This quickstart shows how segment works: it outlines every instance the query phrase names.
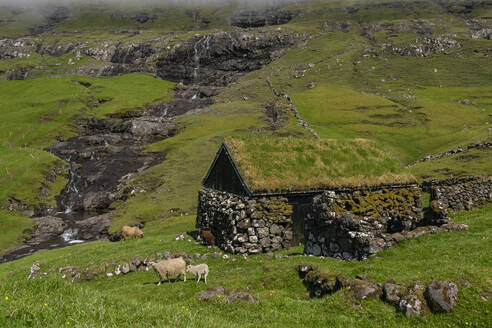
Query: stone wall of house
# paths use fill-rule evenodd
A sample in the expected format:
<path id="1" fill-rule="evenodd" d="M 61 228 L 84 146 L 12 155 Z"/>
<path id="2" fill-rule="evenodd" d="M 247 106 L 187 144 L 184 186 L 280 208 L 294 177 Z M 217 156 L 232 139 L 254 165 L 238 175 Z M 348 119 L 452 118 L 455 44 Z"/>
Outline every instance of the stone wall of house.
<path id="1" fill-rule="evenodd" d="M 447 215 L 447 212 L 454 212 L 462 210 L 470 210 L 474 208 L 485 206 L 492 201 L 492 177 L 466 177 L 464 178 L 454 178 L 438 181 L 434 181 L 430 186 L 431 202 L 432 207 L 439 208 L 444 214 L 442 215 Z M 432 203 L 436 201 L 440 204 L 432 204 Z"/>
<path id="2" fill-rule="evenodd" d="M 422 205 L 420 188 L 414 184 L 406 186 L 395 186 L 366 190 L 326 191 L 322 194 L 314 197 L 313 202 L 313 213 L 305 220 L 305 229 L 307 237 L 304 250 L 305 254 L 317 256 L 329 256 L 347 260 L 358 259 L 364 259 L 385 248 L 393 246 L 399 237 L 399 232 L 414 230 L 422 220 Z"/>
<path id="3" fill-rule="evenodd" d="M 199 191 L 196 227 L 200 230 L 210 230 L 214 236 L 216 245 L 226 252 L 244 254 L 252 254 L 278 250 L 290 246 L 292 239 L 292 206 L 288 204 L 288 200 L 282 197 L 258 198 L 243 197 L 229 193 L 205 188 Z"/>

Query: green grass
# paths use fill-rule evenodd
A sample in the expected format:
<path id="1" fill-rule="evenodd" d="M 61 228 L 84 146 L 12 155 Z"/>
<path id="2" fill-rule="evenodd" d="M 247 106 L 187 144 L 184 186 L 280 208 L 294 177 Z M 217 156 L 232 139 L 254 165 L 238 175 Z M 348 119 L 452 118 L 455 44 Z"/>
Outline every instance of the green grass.
<path id="1" fill-rule="evenodd" d="M 168 250 L 173 252 L 202 253 L 214 251 L 192 242 L 173 240 L 176 234 L 194 229 L 194 216 L 180 217 L 149 223 L 144 230 L 146 238 L 122 243 L 97 242 L 44 252 L 13 262 L 0 265 L 0 322 L 1 326 L 16 327 L 30 325 L 34 327 L 58 326 L 74 326 L 137 327 L 160 326 L 187 327 L 240 327 L 251 326 L 298 327 L 300 323 L 304 326 L 367 327 L 465 327 L 488 327 L 491 321 L 492 310 L 489 299 L 492 286 L 490 278 L 492 260 L 484 250 L 492 248 L 492 207 L 456 214 L 454 221 L 470 225 L 470 230 L 426 236 L 404 242 L 392 249 L 378 253 L 376 257 L 360 262 L 346 262 L 330 258 L 290 257 L 278 260 L 268 259 L 266 255 L 251 256 L 249 263 L 234 255 L 238 262 L 229 264 L 228 260 L 210 258 L 206 261 L 210 268 L 209 286 L 191 281 L 157 285 L 155 273 L 143 271 L 109 279 L 101 278 L 73 285 L 54 274 L 32 281 L 26 280 L 31 263 L 35 260 L 42 261 L 43 270 L 68 265 L 76 265 L 83 268 L 92 263 L 127 261 L 136 254 L 145 256 Z M 326 270 L 352 278 L 357 274 L 365 274 L 370 279 L 382 283 L 391 278 L 403 282 L 445 280 L 456 282 L 459 287 L 458 306 L 449 314 L 428 316 L 420 318 L 406 318 L 394 308 L 380 301 L 357 301 L 349 294 L 341 292 L 319 299 L 305 300 L 306 290 L 294 269 L 296 264 L 315 264 Z M 197 294 L 211 285 L 244 290 L 245 286 L 259 301 L 258 305 L 242 304 L 226 305 L 219 301 L 209 303 L 196 300 Z M 280 252 L 286 255 L 301 251 L 300 246 Z"/>
<path id="2" fill-rule="evenodd" d="M 439 88 L 429 87 L 416 90 L 417 100 L 413 106 L 406 107 L 376 95 L 357 92 L 348 88 L 334 85 L 321 85 L 313 89 L 302 92 L 293 96 L 294 101 L 298 106 L 300 113 L 322 137 L 334 138 L 361 137 L 376 140 L 392 148 L 405 162 L 411 162 L 427 155 L 450 149 L 455 145 L 464 144 L 486 139 L 488 134 L 486 122 L 488 118 L 487 112 L 483 112 L 480 108 L 490 108 L 487 100 L 491 87 L 467 88 Z M 466 95 L 471 99 L 478 99 L 478 106 L 467 106 L 451 101 L 451 98 L 458 99 L 468 99 Z"/>
<path id="3" fill-rule="evenodd" d="M 13 215 L 9 212 L 4 210 L 0 210 L 0 221 L 2 225 L 3 232 L 2 237 L 0 240 L 0 249 L 3 253 L 13 248 L 23 242 L 28 236 L 24 231 L 33 227 L 33 221 L 30 219 L 22 215 Z"/>
<path id="4" fill-rule="evenodd" d="M 438 180 L 448 178 L 452 176 L 457 177 L 480 175 L 492 176 L 492 150 L 488 149 L 471 149 L 461 153 L 456 154 L 436 160 L 418 163 L 409 170 L 420 180 L 431 179 L 436 179 Z"/>
<path id="5" fill-rule="evenodd" d="M 230 137 L 225 139 L 225 143 L 242 177 L 252 192 L 274 192 L 290 190 L 317 190 L 325 188 L 354 186 L 358 187 L 365 186 L 415 182 L 414 178 L 404 169 L 396 158 L 378 148 L 374 142 L 364 139 L 348 139 L 344 140 L 326 139 L 317 140 L 313 139 L 266 137 L 256 137 L 238 138 Z"/>

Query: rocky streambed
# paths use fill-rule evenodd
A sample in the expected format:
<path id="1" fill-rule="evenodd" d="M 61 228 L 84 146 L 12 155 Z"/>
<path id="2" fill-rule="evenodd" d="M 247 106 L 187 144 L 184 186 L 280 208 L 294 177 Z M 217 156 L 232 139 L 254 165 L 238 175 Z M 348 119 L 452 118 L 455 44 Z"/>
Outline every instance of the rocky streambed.
<path id="1" fill-rule="evenodd" d="M 57 141 L 46 149 L 68 163 L 69 181 L 57 199 L 58 208 L 44 208 L 34 220 L 36 226 L 29 241 L 2 257 L 1 261 L 13 260 L 40 251 L 92 240 L 111 239 L 107 232 L 110 224 L 109 205 L 117 200 L 124 200 L 134 194 L 146 190 L 138 190 L 127 183 L 133 175 L 165 161 L 165 154 L 144 152 L 146 145 L 177 135 L 176 118 L 192 110 L 198 110 L 212 104 L 214 96 L 218 95 L 223 88 L 247 73 L 261 68 L 282 55 L 286 49 L 294 47 L 307 38 L 303 35 L 274 31 L 252 33 L 235 31 L 218 33 L 196 37 L 179 45 L 171 51 L 162 55 L 155 65 L 156 74 L 163 79 L 180 82 L 175 89 L 175 99 L 170 102 L 149 105 L 134 111 L 101 118 L 84 118 L 76 122 L 78 136 L 69 139 Z M 141 47 L 128 47 L 124 49 L 137 49 L 139 56 L 126 53 L 125 66 L 135 68 L 143 61 Z M 148 55 L 154 58 L 155 51 L 147 51 Z"/>

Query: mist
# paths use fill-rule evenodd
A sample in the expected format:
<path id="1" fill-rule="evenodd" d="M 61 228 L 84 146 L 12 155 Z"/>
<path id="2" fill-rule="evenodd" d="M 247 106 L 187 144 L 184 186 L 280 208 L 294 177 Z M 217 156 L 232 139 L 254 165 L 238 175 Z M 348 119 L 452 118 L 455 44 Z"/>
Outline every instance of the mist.
<path id="1" fill-rule="evenodd" d="M 0 6 L 17 7 L 21 6 L 26 7 L 40 7 L 48 5 L 61 5 L 84 4 L 115 4 L 128 5 L 133 7 L 139 5 L 165 5 L 188 6 L 192 6 L 228 4 L 235 4 L 239 6 L 259 5 L 264 6 L 274 6 L 292 3 L 303 2 L 299 0 L 221 0 L 140 0 L 136 1 L 128 0 L 0 0 Z"/>

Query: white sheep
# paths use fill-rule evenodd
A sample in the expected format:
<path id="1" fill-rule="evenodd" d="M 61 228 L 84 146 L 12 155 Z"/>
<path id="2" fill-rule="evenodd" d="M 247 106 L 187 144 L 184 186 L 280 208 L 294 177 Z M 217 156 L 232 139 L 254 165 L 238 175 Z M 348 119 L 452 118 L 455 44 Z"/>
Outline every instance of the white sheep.
<path id="1" fill-rule="evenodd" d="M 186 263 L 182 257 L 172 259 L 168 260 L 164 260 L 157 262 L 149 262 L 149 264 L 155 271 L 159 278 L 159 282 L 158 285 L 160 285 L 164 277 L 169 281 L 169 276 L 177 275 L 177 280 L 181 274 L 184 276 L 184 282 L 186 282 Z"/>
<path id="2" fill-rule="evenodd" d="M 202 274 L 204 275 L 204 280 L 206 285 L 207 283 L 207 278 L 209 271 L 208 265 L 206 264 L 200 264 L 195 266 L 189 265 L 188 266 L 186 271 L 189 272 L 196 277 L 197 275 L 198 277 L 197 282 L 199 282 Z"/>

